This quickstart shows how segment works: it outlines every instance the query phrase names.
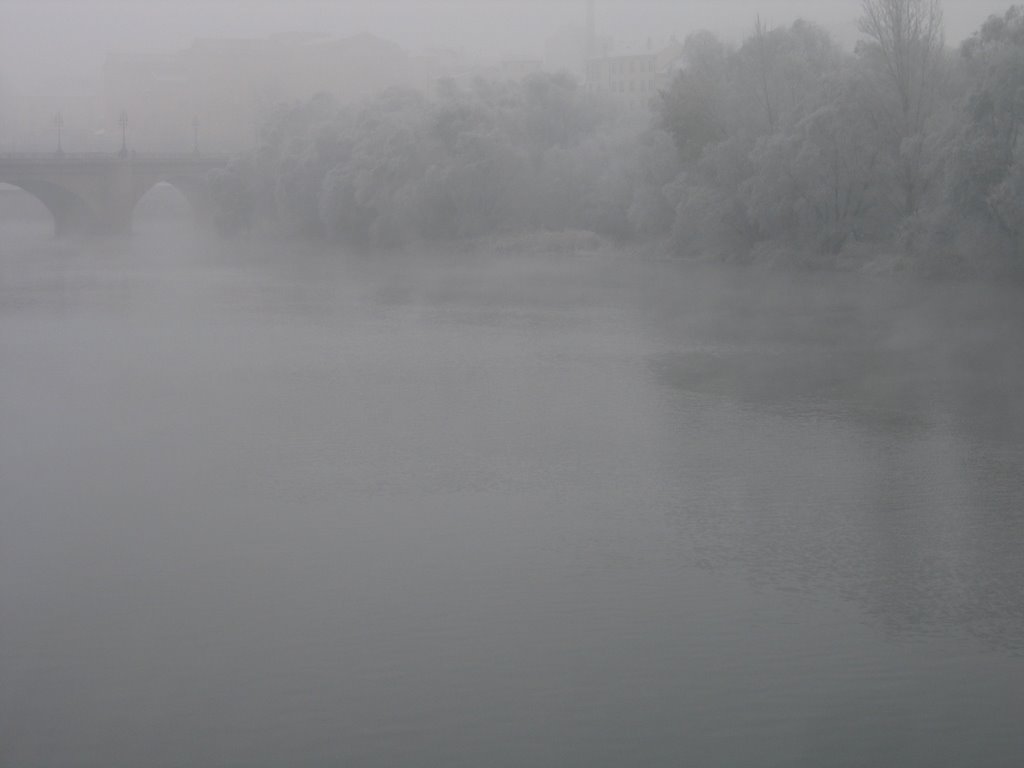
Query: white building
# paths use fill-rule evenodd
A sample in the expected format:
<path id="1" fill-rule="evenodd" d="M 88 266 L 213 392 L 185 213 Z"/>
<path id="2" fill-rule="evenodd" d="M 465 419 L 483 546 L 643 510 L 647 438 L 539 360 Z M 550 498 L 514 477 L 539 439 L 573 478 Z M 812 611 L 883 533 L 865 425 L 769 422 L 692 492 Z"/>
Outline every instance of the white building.
<path id="1" fill-rule="evenodd" d="M 653 98 L 659 90 L 667 88 L 676 70 L 676 64 L 682 56 L 683 46 L 673 37 L 664 45 L 657 47 L 649 40 L 644 46 L 625 50 L 619 53 L 607 53 L 591 58 L 587 64 L 586 85 L 591 92 L 603 96 L 620 108 L 632 111 L 645 111 L 649 109 Z"/>

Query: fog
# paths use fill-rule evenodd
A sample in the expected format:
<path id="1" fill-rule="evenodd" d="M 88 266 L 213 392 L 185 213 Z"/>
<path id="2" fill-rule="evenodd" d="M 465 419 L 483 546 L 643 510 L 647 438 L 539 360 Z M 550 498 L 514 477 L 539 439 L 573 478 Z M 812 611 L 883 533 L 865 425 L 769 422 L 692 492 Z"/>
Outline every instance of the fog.
<path id="1" fill-rule="evenodd" d="M 98 70 L 104 55 L 110 50 L 160 50 L 184 47 L 197 37 L 260 37 L 284 32 L 317 33 L 344 36 L 365 32 L 391 39 L 413 50 L 428 47 L 452 47 L 484 55 L 539 55 L 545 39 L 560 27 L 584 23 L 584 4 L 575 0 L 392 0 L 381 2 L 358 2 L 346 0 L 217 0 L 210 2 L 159 0 L 5 0 L 0 3 L 0 59 L 9 78 L 41 79 L 72 74 L 83 66 Z M 621 40 L 643 40 L 653 34 L 673 33 L 682 38 L 699 29 L 709 29 L 736 40 L 748 31 L 758 13 L 772 25 L 786 25 L 800 17 L 820 23 L 848 44 L 855 40 L 860 0 L 637 0 L 630 2 L 611 0 L 597 4 L 599 29 Z M 1004 11 L 1010 3 L 994 0 L 954 1 L 944 3 L 948 37 L 952 43 L 966 38 L 989 14 Z"/>
<path id="2" fill-rule="evenodd" d="M 158 0 L 3 0 L 0 4 L 0 146 L 35 150 L 34 137 L 45 132 L 55 113 L 61 111 L 81 134 L 114 133 L 109 116 L 100 117 L 101 111 L 116 112 L 109 102 L 126 98 L 110 85 L 102 67 L 111 53 L 164 54 L 186 50 L 198 39 L 264 39 L 283 35 L 346 38 L 366 33 L 396 43 L 411 55 L 440 50 L 453 51 L 476 64 L 515 59 L 541 59 L 552 72 L 568 64 L 565 56 L 551 54 L 558 37 L 585 28 L 586 14 L 583 0 L 521 1 L 504 0 L 391 0 L 384 2 L 249 0 L 219 0 L 212 2 Z M 801 17 L 820 25 L 847 49 L 858 41 L 859 0 L 766 0 L 759 2 L 695 0 L 688 2 L 606 0 L 596 4 L 596 35 L 612 52 L 638 49 L 653 40 L 657 47 L 673 36 L 680 40 L 699 30 L 710 30 L 731 43 L 740 43 L 750 32 L 758 16 L 770 27 L 785 27 Z M 970 3 L 951 1 L 944 4 L 947 40 L 954 46 L 975 31 L 989 14 L 1004 11 L 1008 4 L 997 0 Z M 293 88 L 281 97 L 302 98 L 302 89 Z"/>
<path id="3" fill-rule="evenodd" d="M 1024 425 L 1024 11 L 1002 4 L 893 0 L 861 2 L 598 2 L 594 39 L 588 39 L 584 2 L 0 2 L 0 768 L 296 766 L 638 766 L 1012 768 L 1024 764 Z M 884 5 L 910 14 L 909 32 L 895 35 Z"/>
<path id="4" fill-rule="evenodd" d="M 1006 766 L 1022 755 L 1021 464 L 1024 457 L 1020 290 L 790 273 L 771 274 L 631 261 L 599 244 L 550 237 L 435 252 L 348 255 L 298 242 L 206 239 L 192 230 L 187 202 L 167 186 L 142 200 L 128 241 L 51 240 L 47 211 L 26 196 L 0 200 L 0 421 L 0 764 L 13 766 L 246 765 L 629 765 L 722 764 Z"/>

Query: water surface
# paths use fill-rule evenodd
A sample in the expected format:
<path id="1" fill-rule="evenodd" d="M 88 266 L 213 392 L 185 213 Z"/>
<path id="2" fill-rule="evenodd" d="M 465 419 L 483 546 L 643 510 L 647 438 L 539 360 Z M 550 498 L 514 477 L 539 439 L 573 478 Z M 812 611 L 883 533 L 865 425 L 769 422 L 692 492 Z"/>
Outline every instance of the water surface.
<path id="1" fill-rule="evenodd" d="M 630 262 L 627 255 L 478 253 L 369 259 L 276 242 L 205 242 L 171 215 L 141 216 L 131 240 L 86 244 L 49 238 L 46 219 L 7 202 L 0 240 L 0 766 L 838 766 L 1019 766 L 1024 758 L 1024 351 L 1024 304 L 1016 290 L 838 277 L 745 275 Z"/>

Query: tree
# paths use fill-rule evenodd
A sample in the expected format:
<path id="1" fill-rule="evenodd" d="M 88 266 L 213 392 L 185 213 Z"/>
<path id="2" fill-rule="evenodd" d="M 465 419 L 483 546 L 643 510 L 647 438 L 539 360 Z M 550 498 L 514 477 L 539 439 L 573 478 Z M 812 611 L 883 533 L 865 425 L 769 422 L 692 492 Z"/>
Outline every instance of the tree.
<path id="1" fill-rule="evenodd" d="M 209 186 L 212 222 L 217 231 L 225 235 L 232 235 L 251 226 L 254 212 L 253 170 L 248 162 L 243 159 L 234 161 L 225 168 L 210 171 L 207 180 Z"/>
<path id="2" fill-rule="evenodd" d="M 754 51 L 754 58 L 756 66 L 759 93 L 765 112 L 769 132 L 775 133 L 777 119 L 777 109 L 771 87 L 774 59 L 770 52 L 768 37 L 770 32 L 758 14 L 755 23 L 754 35 L 751 41 Z"/>
<path id="3" fill-rule="evenodd" d="M 744 187 L 744 198 L 751 217 L 765 237 L 804 243 L 821 252 L 837 254 L 850 237 L 877 233 L 879 211 L 879 187 L 886 174 L 879 131 L 864 103 L 863 83 L 857 78 L 846 75 L 832 84 L 830 97 L 822 100 L 816 109 L 787 131 L 761 140 L 752 155 L 756 170 Z"/>
<path id="4" fill-rule="evenodd" d="M 727 52 L 720 40 L 711 33 L 706 31 L 692 34 L 685 41 L 683 54 L 687 69 L 677 74 L 667 91 L 661 92 L 657 107 L 659 127 L 671 134 L 684 161 L 691 164 L 697 161 L 705 147 L 724 138 L 726 133 L 721 107 L 721 97 L 725 88 Z"/>
<path id="5" fill-rule="evenodd" d="M 863 0 L 859 28 L 869 41 L 858 49 L 878 83 L 880 115 L 885 118 L 889 128 L 889 149 L 896 163 L 904 213 L 909 216 L 916 213 L 929 180 L 925 172 L 927 144 L 924 139 L 928 122 L 933 113 L 944 48 L 943 16 L 939 0 Z"/>
<path id="6" fill-rule="evenodd" d="M 1024 108 L 1024 7 L 1013 6 L 1002 16 L 992 16 L 960 49 L 974 85 L 967 100 L 964 127 L 958 139 L 950 185 L 952 200 L 962 215 L 976 217 L 986 221 L 1012 241 L 1018 254 L 1024 249 Z"/>
<path id="7" fill-rule="evenodd" d="M 565 147 L 578 140 L 586 133 L 593 130 L 601 119 L 595 105 L 572 77 L 564 73 L 554 74 L 536 74 L 525 79 L 521 86 L 522 102 L 519 112 L 522 137 L 535 161 L 539 161 L 545 151 L 553 147 Z"/>
<path id="8" fill-rule="evenodd" d="M 7 134 L 10 128 L 7 122 L 8 109 L 7 98 L 7 92 L 4 75 L 0 70 L 0 144 L 4 143 L 4 139 L 10 140 L 11 136 Z"/>
<path id="9" fill-rule="evenodd" d="M 758 16 L 752 35 L 741 47 L 736 56 L 736 85 L 728 122 L 735 124 L 731 130 L 753 131 L 756 135 L 769 134 L 798 122 L 815 108 L 824 82 L 839 69 L 842 63 L 842 53 L 827 31 L 816 25 L 799 19 L 789 27 L 769 29 Z"/>

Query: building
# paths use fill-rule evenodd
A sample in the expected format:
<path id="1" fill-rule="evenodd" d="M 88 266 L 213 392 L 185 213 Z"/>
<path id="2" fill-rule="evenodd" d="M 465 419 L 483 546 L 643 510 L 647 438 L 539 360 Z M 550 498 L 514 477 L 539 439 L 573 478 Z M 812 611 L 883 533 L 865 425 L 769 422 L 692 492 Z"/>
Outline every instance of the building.
<path id="1" fill-rule="evenodd" d="M 464 56 L 460 51 L 443 48 L 431 48 L 414 55 L 411 60 L 416 79 L 414 87 L 424 93 L 433 94 L 436 90 L 440 82 L 459 79 L 467 67 Z"/>
<path id="2" fill-rule="evenodd" d="M 588 39 L 586 30 L 581 27 L 568 26 L 558 30 L 546 39 L 544 46 L 544 64 L 546 70 L 554 72 L 566 72 L 572 75 L 581 82 L 585 80 L 588 55 Z"/>
<path id="3" fill-rule="evenodd" d="M 397 45 L 366 34 L 343 39 L 285 36 L 262 39 L 207 39 L 197 41 L 186 50 L 164 54 L 110 54 L 104 68 L 105 131 L 119 139 L 121 111 L 127 113 L 130 144 L 141 151 L 187 151 L 193 147 L 195 122 L 202 149 L 231 151 L 256 145 L 264 118 L 280 104 L 306 100 L 318 93 L 327 93 L 342 103 L 351 103 L 392 86 L 416 87 L 419 83 L 412 59 Z"/>
<path id="4" fill-rule="evenodd" d="M 683 45 L 673 36 L 659 46 L 650 37 L 643 45 L 621 46 L 616 51 L 611 40 L 598 36 L 595 0 L 587 0 L 584 38 L 585 68 L 584 80 L 588 91 L 605 99 L 622 110 L 639 114 L 648 112 L 656 94 L 671 83 L 683 54 Z"/>
<path id="5" fill-rule="evenodd" d="M 656 48 L 650 40 L 642 49 L 613 54 L 609 53 L 600 54 L 590 59 L 587 64 L 586 83 L 588 90 L 606 98 L 621 109 L 640 112 L 648 110 L 656 93 L 669 85 L 683 52 L 683 46 L 673 37 L 664 45 Z"/>
<path id="6" fill-rule="evenodd" d="M 495 79 L 517 81 L 522 80 L 530 76 L 544 71 L 544 62 L 538 59 L 526 58 L 508 58 L 499 62 L 494 69 Z"/>
<path id="7" fill-rule="evenodd" d="M 75 72 L 68 75 L 36 78 L 33 82 L 12 82 L 0 97 L 0 152 L 40 152 L 55 151 L 57 147 L 57 112 L 61 114 L 63 148 L 69 151 L 101 151 L 106 145 L 101 134 L 96 133 L 103 120 L 102 90 L 98 79 L 85 72 Z"/>

